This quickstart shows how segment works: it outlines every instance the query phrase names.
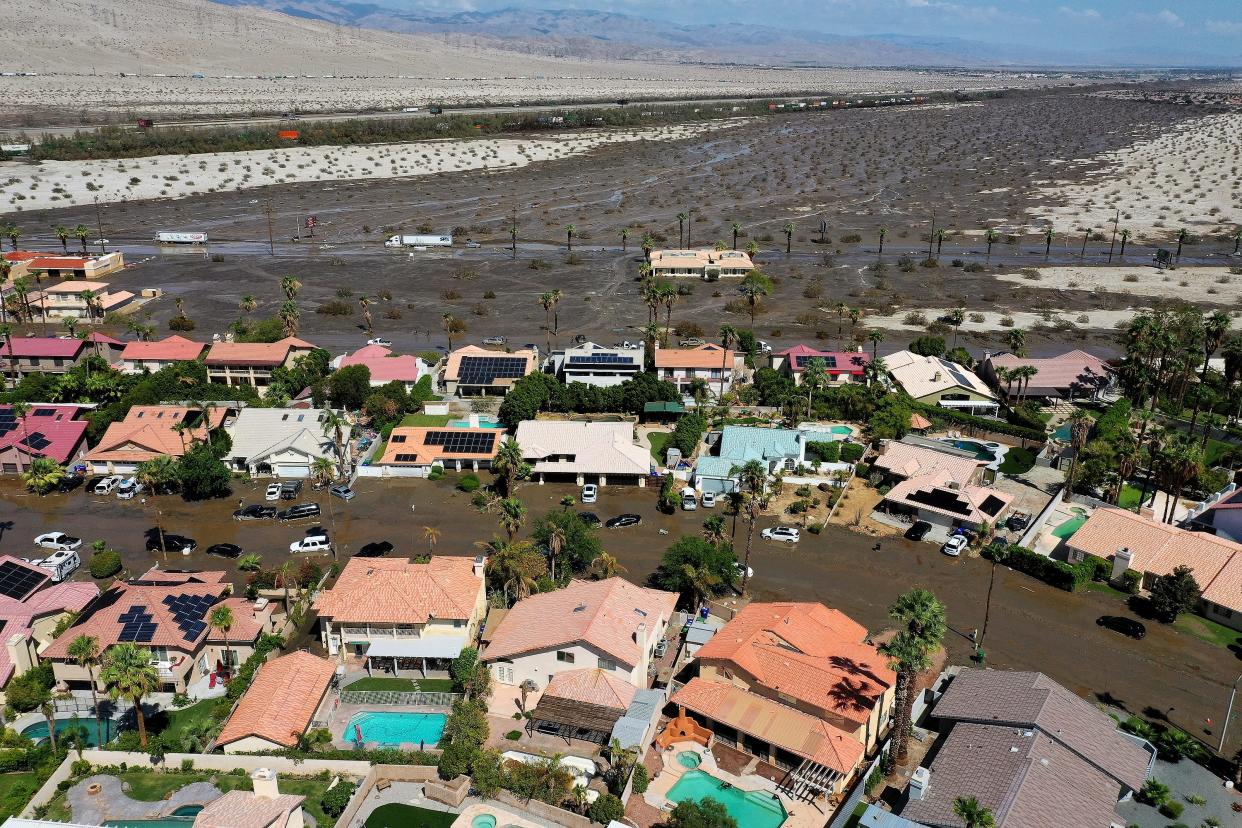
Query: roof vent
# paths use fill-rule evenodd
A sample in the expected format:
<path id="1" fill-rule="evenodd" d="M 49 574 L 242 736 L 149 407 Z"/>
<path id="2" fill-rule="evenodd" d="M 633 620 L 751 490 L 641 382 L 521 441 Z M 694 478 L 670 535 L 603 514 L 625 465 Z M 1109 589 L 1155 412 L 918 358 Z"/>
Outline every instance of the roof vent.
<path id="1" fill-rule="evenodd" d="M 640 608 L 635 607 L 633 611 L 642 617 L 647 617 L 648 613 Z"/>
<path id="2" fill-rule="evenodd" d="M 1047 758 L 1041 758 L 1039 763 L 1043 766 L 1047 767 L 1049 764 L 1049 762 Z"/>
<path id="3" fill-rule="evenodd" d="M 1019 749 L 1015 746 L 1011 746 L 1010 750 L 1008 751 L 1011 753 L 1017 753 Z"/>
<path id="4" fill-rule="evenodd" d="M 575 613 L 584 612 L 587 608 L 585 604 L 580 604 L 574 608 L 573 612 Z"/>

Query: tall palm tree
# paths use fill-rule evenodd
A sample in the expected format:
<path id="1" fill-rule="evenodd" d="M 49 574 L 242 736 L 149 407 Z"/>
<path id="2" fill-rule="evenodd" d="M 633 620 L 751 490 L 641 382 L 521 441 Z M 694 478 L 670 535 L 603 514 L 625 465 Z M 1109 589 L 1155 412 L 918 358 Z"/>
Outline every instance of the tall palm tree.
<path id="1" fill-rule="evenodd" d="M 434 554 L 435 547 L 439 539 L 441 532 L 438 528 L 430 526 L 424 526 L 422 530 L 424 539 L 427 542 L 429 554 Z"/>
<path id="2" fill-rule="evenodd" d="M 302 283 L 295 277 L 291 275 L 281 277 L 280 286 L 288 301 L 294 301 L 302 287 Z"/>
<path id="3" fill-rule="evenodd" d="M 142 699 L 158 690 L 160 683 L 157 669 L 152 663 L 152 654 L 149 649 L 127 642 L 113 645 L 106 651 L 100 676 L 113 698 L 126 697 L 134 704 L 140 744 L 145 749 L 148 744 L 145 717 L 142 706 Z"/>
<path id="4" fill-rule="evenodd" d="M 882 258 L 885 239 L 888 232 L 887 228 L 881 227 L 878 232 L 879 245 L 878 250 L 878 258 Z"/>
<path id="5" fill-rule="evenodd" d="M 676 215 L 679 222 L 679 246 L 684 248 L 686 246 L 685 235 L 685 223 L 689 217 L 688 213 L 684 212 L 680 212 Z"/>
<path id="6" fill-rule="evenodd" d="M 290 337 L 296 336 L 299 327 L 300 319 L 300 312 L 296 303 L 292 300 L 288 300 L 282 303 L 278 311 L 277 316 L 283 327 L 283 336 Z"/>
<path id="7" fill-rule="evenodd" d="M 963 307 L 958 307 L 947 313 L 947 322 L 954 327 L 953 348 L 957 348 L 957 340 L 961 325 L 965 320 L 965 311 Z"/>
<path id="8" fill-rule="evenodd" d="M 614 556 L 606 552 L 601 552 L 592 563 L 590 568 L 593 575 L 596 579 L 603 580 L 614 577 L 626 572 L 627 568 L 622 565 Z"/>
<path id="9" fill-rule="evenodd" d="M 324 436 L 331 436 L 337 459 L 338 476 L 342 478 L 348 477 L 345 465 L 345 456 L 346 434 L 352 432 L 352 426 L 338 411 L 328 408 L 325 413 L 322 422 Z"/>
<path id="10" fill-rule="evenodd" d="M 546 543 L 548 554 L 550 569 L 550 576 L 554 581 L 556 578 L 556 572 L 555 568 L 556 562 L 564 548 L 567 541 L 567 537 L 564 527 L 559 524 L 552 524 L 548 530 Z"/>
<path id="11" fill-rule="evenodd" d="M 730 468 L 730 476 L 736 478 L 747 523 L 747 537 L 742 570 L 742 579 L 741 592 L 745 595 L 750 570 L 749 563 L 753 545 L 753 536 L 757 520 L 761 511 L 766 505 L 768 490 L 768 470 L 760 460 L 750 460 L 740 467 Z"/>
<path id="12" fill-rule="evenodd" d="M 508 437 L 502 441 L 492 462 L 492 471 L 499 476 L 503 482 L 502 490 L 506 497 L 511 497 L 515 492 L 514 481 L 522 474 L 525 464 L 521 446 L 514 437 Z"/>
<path id="13" fill-rule="evenodd" d="M 488 551 L 486 569 L 489 576 L 499 583 L 508 606 L 511 597 L 515 601 L 527 597 L 535 590 L 538 578 L 545 574 L 547 569 L 546 561 L 541 553 L 528 540 L 511 544 L 498 538 L 477 544 Z"/>
<path id="14" fill-rule="evenodd" d="M 100 746 L 105 744 L 103 729 L 95 678 L 95 671 L 98 667 L 101 651 L 97 637 L 82 634 L 76 637 L 71 641 L 67 649 L 67 655 L 79 666 L 87 670 L 96 722 L 97 738 L 96 744 Z"/>
<path id="15" fill-rule="evenodd" d="M 664 305 L 666 314 L 666 320 L 664 338 L 665 346 L 668 346 L 671 334 L 671 315 L 673 307 L 679 299 L 679 295 L 677 290 L 671 283 L 663 282 L 658 287 L 660 301 Z"/>
<path id="16" fill-rule="evenodd" d="M 1014 378 L 1010 369 L 1002 366 L 993 366 L 992 371 L 998 390 L 1001 384 L 1005 382 L 1006 388 L 1006 401 L 1008 404 L 1011 393 L 1012 383 Z"/>
<path id="17" fill-rule="evenodd" d="M 70 236 L 70 232 L 68 228 L 62 225 L 58 225 L 52 229 L 62 245 L 62 251 L 67 254 L 67 244 Z"/>
<path id="18" fill-rule="evenodd" d="M 932 654 L 938 650 L 947 628 L 943 606 L 929 590 L 915 589 L 900 596 L 889 609 L 889 616 L 899 622 L 899 630 L 892 640 L 879 649 L 890 659 L 890 667 L 897 672 L 897 684 L 894 702 L 897 708 L 894 725 L 896 746 L 894 757 L 898 766 L 908 763 L 908 744 L 911 732 L 914 689 L 918 675 L 930 667 Z"/>
<path id="19" fill-rule="evenodd" d="M 623 253 L 627 251 L 628 243 L 628 237 L 630 236 L 631 232 L 628 227 L 623 227 L 620 233 L 623 249 Z"/>
<path id="20" fill-rule="evenodd" d="M 547 333 L 547 350 L 550 355 L 552 348 L 552 332 L 553 328 L 551 318 L 552 309 L 555 303 L 551 291 L 547 291 L 539 295 L 538 301 L 545 311 L 545 329 Z"/>
<path id="21" fill-rule="evenodd" d="M 12 249 L 17 251 L 18 241 L 22 234 L 20 227 L 11 224 L 6 226 L 5 232 L 11 242 Z"/>
<path id="22" fill-rule="evenodd" d="M 13 329 L 10 324 L 6 323 L 0 326 L 0 334 L 3 338 L 8 357 L 6 365 L 6 372 L 10 386 L 15 387 L 17 383 L 17 371 L 13 355 L 12 340 Z"/>
<path id="23" fill-rule="evenodd" d="M 732 249 L 737 250 L 737 243 L 738 235 L 743 226 L 740 223 L 736 221 L 731 222 L 732 240 Z"/>
<path id="24" fill-rule="evenodd" d="M 1177 433 L 1165 447 L 1162 456 L 1162 465 L 1164 469 L 1169 491 L 1173 496 L 1167 507 L 1163 522 L 1172 523 L 1175 516 L 1177 506 L 1185 486 L 1196 477 L 1202 467 L 1203 452 L 1194 440 L 1193 436 Z"/>
<path id="25" fill-rule="evenodd" d="M 567 250 L 572 251 L 573 238 L 577 230 L 576 226 L 573 223 L 566 225 L 565 230 L 567 237 Z"/>
<path id="26" fill-rule="evenodd" d="M 228 635 L 236 620 L 232 609 L 226 605 L 221 604 L 213 608 L 208 616 L 208 623 L 211 628 L 220 631 L 224 640 L 223 661 L 226 668 L 231 675 L 235 665 L 229 640 Z"/>
<path id="27" fill-rule="evenodd" d="M 83 256 L 88 255 L 87 242 L 91 235 L 90 228 L 85 225 L 80 224 L 74 227 L 74 234 L 81 243 L 81 251 Z"/>
<path id="28" fill-rule="evenodd" d="M 788 222 L 783 225 L 783 230 L 786 236 L 787 243 L 786 252 L 787 257 L 791 252 L 792 236 L 795 230 L 795 226 L 792 222 Z"/>
<path id="29" fill-rule="evenodd" d="M 39 706 L 40 712 L 44 715 L 48 730 L 48 736 L 52 752 L 56 754 L 57 748 L 56 721 L 55 715 L 56 711 L 55 705 L 49 697 L 45 697 Z"/>
<path id="30" fill-rule="evenodd" d="M 718 398 L 723 404 L 725 400 L 724 384 L 726 376 L 729 372 L 729 349 L 732 342 L 737 341 L 738 335 L 737 329 L 731 325 L 725 324 L 719 330 L 722 348 L 722 359 L 721 374 L 718 392 Z"/>
<path id="31" fill-rule="evenodd" d="M 1206 385 L 1209 363 L 1213 355 L 1221 346 L 1229 331 L 1231 320 L 1228 313 L 1218 310 L 1206 316 L 1203 320 L 1203 337 L 1204 359 L 1199 382 Z"/>
<path id="32" fill-rule="evenodd" d="M 514 497 L 508 497 L 499 502 L 499 516 L 498 520 L 501 528 L 505 531 L 511 545 L 515 536 L 520 531 L 525 522 L 526 514 L 526 508 L 522 501 Z"/>
<path id="33" fill-rule="evenodd" d="M 873 328 L 867 333 L 868 339 L 872 345 L 873 352 L 872 356 L 873 360 L 878 358 L 877 352 L 879 343 L 885 340 L 885 335 L 882 330 Z"/>
<path id="34" fill-rule="evenodd" d="M 1132 234 L 1129 229 L 1123 229 L 1120 231 L 1121 245 L 1119 255 L 1120 259 L 1124 259 L 1126 245 Z"/>
<path id="35" fill-rule="evenodd" d="M 992 247 L 999 237 L 998 232 L 992 228 L 987 228 L 984 235 L 985 240 L 987 247 L 986 260 L 990 265 L 990 256 L 992 251 Z"/>
<path id="36" fill-rule="evenodd" d="M 773 286 L 771 279 L 759 271 L 753 271 L 744 278 L 739 289 L 747 301 L 752 328 L 759 305 L 763 297 L 771 293 Z"/>
<path id="37" fill-rule="evenodd" d="M 965 823 L 965 828 L 995 828 L 995 819 L 991 810 L 981 805 L 975 797 L 957 797 L 953 803 L 953 813 Z"/>
<path id="38" fill-rule="evenodd" d="M 1080 409 L 1076 409 L 1067 421 L 1070 433 L 1070 442 L 1074 452 L 1071 462 L 1071 468 L 1063 492 L 1063 499 L 1066 503 L 1070 500 L 1080 453 L 1085 445 L 1093 422 L 1087 414 Z"/>
<path id="39" fill-rule="evenodd" d="M 27 418 L 30 412 L 31 408 L 30 404 L 23 402 L 14 402 L 11 406 L 11 415 L 21 423 L 23 436 L 23 440 L 28 446 L 29 440 Z M 22 458 L 23 452 L 19 451 L 15 453 L 18 461 L 18 470 L 19 474 L 25 472 L 22 463 Z"/>
<path id="40" fill-rule="evenodd" d="M 802 383 L 807 392 L 807 419 L 811 419 L 813 395 L 826 382 L 828 377 L 826 361 L 821 357 L 814 357 L 807 362 L 803 371 Z"/>

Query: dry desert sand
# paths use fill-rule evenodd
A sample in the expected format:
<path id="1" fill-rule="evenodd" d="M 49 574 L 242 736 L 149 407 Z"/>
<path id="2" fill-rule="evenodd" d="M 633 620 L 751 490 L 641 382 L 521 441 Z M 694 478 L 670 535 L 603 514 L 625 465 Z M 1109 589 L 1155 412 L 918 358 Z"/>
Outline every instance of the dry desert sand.
<path id="1" fill-rule="evenodd" d="M 997 280 L 1044 289 L 1098 291 L 1152 298 L 1181 299 L 1195 298 L 1218 304 L 1235 304 L 1242 300 L 1242 276 L 1230 274 L 1228 267 L 1182 267 L 1175 270 L 1160 270 L 1152 266 L 1104 266 L 1070 267 L 1045 267 L 1025 273 L 1009 273 L 996 275 Z M 1038 274 L 1038 279 L 1032 278 L 1031 274 Z"/>
<path id="2" fill-rule="evenodd" d="M 180 198 L 223 190 L 243 190 L 283 183 L 393 178 L 482 169 L 509 169 L 533 163 L 581 156 L 603 145 L 641 141 L 676 141 L 741 124 L 743 119 L 733 119 L 641 129 L 598 130 L 535 137 L 432 141 L 337 147 L 292 147 L 285 149 L 187 155 L 169 155 L 113 160 L 0 164 L 0 210 L 18 211 L 89 204 L 96 199 L 103 203 L 159 198 Z"/>

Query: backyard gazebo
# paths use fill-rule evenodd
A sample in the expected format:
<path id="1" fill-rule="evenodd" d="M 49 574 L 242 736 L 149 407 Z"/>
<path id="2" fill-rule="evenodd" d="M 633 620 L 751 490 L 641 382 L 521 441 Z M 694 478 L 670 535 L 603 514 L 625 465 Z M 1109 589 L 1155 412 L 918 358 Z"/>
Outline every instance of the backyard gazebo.
<path id="1" fill-rule="evenodd" d="M 568 742 L 574 738 L 601 744 L 607 744 L 615 725 L 625 714 L 635 696 L 636 689 L 633 685 L 602 670 L 591 668 L 561 673 L 553 677 L 532 713 L 529 727 L 533 730 L 560 736 Z"/>
<path id="2" fill-rule="evenodd" d="M 390 662 L 394 676 L 400 676 L 400 669 L 416 671 L 425 679 L 429 669 L 438 670 L 447 669 L 448 664 L 460 654 L 467 640 L 462 636 L 438 635 L 419 638 L 378 639 L 371 642 L 365 656 L 365 662 L 368 675 L 378 666 L 381 670 L 389 665 L 377 660 Z"/>

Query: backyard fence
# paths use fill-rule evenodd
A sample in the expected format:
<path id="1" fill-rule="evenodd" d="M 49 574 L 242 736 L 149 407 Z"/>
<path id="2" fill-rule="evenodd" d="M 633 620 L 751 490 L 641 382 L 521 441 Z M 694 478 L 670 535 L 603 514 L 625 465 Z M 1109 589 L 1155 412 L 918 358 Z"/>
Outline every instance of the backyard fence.
<path id="1" fill-rule="evenodd" d="M 342 690 L 340 694 L 341 704 L 393 706 L 421 706 L 450 707 L 461 698 L 461 694 L 446 692 L 365 691 Z"/>

